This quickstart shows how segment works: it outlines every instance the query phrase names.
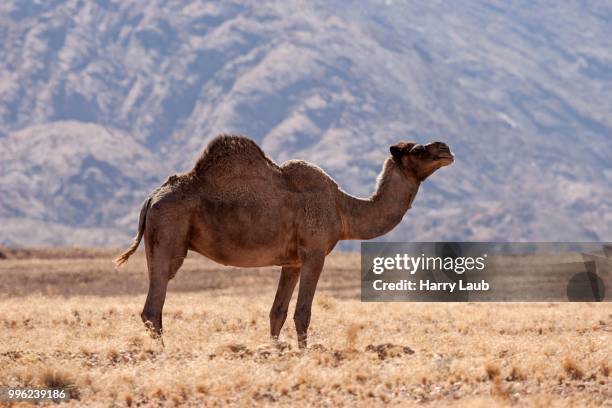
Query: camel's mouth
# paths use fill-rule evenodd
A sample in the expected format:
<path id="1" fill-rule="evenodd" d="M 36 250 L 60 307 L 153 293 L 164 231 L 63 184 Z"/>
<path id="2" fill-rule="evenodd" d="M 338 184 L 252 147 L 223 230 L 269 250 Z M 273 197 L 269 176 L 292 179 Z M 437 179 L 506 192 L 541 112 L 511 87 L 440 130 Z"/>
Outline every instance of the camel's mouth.
<path id="1" fill-rule="evenodd" d="M 437 158 L 436 160 L 441 162 L 444 165 L 449 165 L 453 163 L 454 161 L 454 156 L 450 151 L 442 151 L 437 154 Z"/>
<path id="2" fill-rule="evenodd" d="M 441 142 L 437 142 L 433 144 L 437 148 L 436 157 L 437 161 L 440 161 L 442 165 L 447 165 L 451 164 L 454 160 L 454 156 L 451 151 L 447 144 Z"/>

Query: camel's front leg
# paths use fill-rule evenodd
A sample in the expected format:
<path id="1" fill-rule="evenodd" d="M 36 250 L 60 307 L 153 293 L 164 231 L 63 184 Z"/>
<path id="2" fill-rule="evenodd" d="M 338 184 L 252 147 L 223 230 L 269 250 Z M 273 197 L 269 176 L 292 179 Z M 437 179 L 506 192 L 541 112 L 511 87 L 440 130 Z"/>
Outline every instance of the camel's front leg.
<path id="1" fill-rule="evenodd" d="M 281 274 L 274 302 L 270 311 L 270 331 L 272 339 L 277 340 L 286 319 L 289 304 L 293 292 L 299 277 L 300 268 L 294 267 L 282 267 Z"/>
<path id="2" fill-rule="evenodd" d="M 323 251 L 311 251 L 304 253 L 302 261 L 298 298 L 295 311 L 294 318 L 298 339 L 298 344 L 301 349 L 307 347 L 307 332 L 310 321 L 312 304 L 316 288 L 324 263 L 325 255 Z"/>

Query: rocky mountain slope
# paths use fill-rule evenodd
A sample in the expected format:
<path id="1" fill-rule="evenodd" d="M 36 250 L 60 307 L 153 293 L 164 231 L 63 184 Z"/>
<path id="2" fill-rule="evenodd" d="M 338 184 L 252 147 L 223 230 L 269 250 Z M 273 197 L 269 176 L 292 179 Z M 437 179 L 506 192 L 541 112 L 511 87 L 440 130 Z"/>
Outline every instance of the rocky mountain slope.
<path id="1" fill-rule="evenodd" d="M 400 227 L 384 238 L 392 240 L 612 240 L 612 54 L 608 39 L 612 37 L 612 7 L 596 1 L 538 2 L 513 1 L 409 2 L 268 2 L 256 5 L 250 2 L 150 1 L 51 1 L 42 3 L 14 0 L 0 4 L 0 243 L 15 245 L 125 245 L 134 231 L 141 200 L 170 173 L 188 169 L 207 141 L 219 132 L 237 132 L 251 136 L 277 161 L 298 157 L 318 163 L 353 195 L 370 195 L 389 145 L 401 139 L 448 141 L 457 156 L 456 164 L 428 179 Z"/>

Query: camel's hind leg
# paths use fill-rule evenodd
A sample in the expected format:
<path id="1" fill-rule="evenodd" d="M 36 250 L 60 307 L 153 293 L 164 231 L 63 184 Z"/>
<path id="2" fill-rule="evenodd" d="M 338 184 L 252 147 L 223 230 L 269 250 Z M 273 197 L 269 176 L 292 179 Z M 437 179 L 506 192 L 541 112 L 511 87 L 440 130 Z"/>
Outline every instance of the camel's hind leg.
<path id="1" fill-rule="evenodd" d="M 287 316 L 287 312 L 291 297 L 299 277 L 300 268 L 294 267 L 283 267 L 282 269 L 274 302 L 270 311 L 270 331 L 272 339 L 277 339 L 283 326 Z"/>
<path id="2" fill-rule="evenodd" d="M 141 316 L 144 323 L 152 328 L 156 334 L 162 335 L 162 311 L 165 300 L 168 282 L 175 276 L 187 253 L 187 239 L 188 223 L 170 222 L 160 225 L 155 218 L 155 211 L 151 211 L 150 216 L 147 217 L 147 225 L 145 235 L 145 245 L 149 276 L 149 288 L 145 304 Z"/>

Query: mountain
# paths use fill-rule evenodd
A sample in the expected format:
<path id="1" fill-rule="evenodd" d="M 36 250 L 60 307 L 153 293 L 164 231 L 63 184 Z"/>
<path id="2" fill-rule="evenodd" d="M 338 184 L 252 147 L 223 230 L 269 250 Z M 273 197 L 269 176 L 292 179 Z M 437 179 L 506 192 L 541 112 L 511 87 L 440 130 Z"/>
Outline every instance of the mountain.
<path id="1" fill-rule="evenodd" d="M 348 192 L 363 196 L 371 194 L 389 146 L 399 140 L 446 141 L 456 155 L 456 163 L 427 180 L 401 225 L 383 240 L 424 240 L 571 241 L 612 239 L 612 53 L 612 7 L 596 1 L 539 2 L 509 1 L 408 2 L 404 1 L 261 2 L 140 1 L 14 1 L 0 4 L 0 243 L 15 245 L 125 245 L 135 230 L 139 208 L 146 194 L 170 174 L 189 169 L 209 139 L 224 131 L 250 135 L 276 162 L 298 157 L 320 164 Z"/>
<path id="2" fill-rule="evenodd" d="M 96 124 L 80 122 L 54 122 L 41 125 L 35 125 L 13 133 L 0 141 L 0 184 L 2 188 L 0 199 L 0 209 L 3 241 L 8 244 L 53 245 L 86 242 L 90 245 L 103 245 L 113 241 L 129 239 L 125 233 L 134 228 L 133 208 L 144 196 L 141 189 L 143 184 L 155 184 L 170 171 L 145 147 L 127 135 L 118 131 L 112 131 Z"/>

